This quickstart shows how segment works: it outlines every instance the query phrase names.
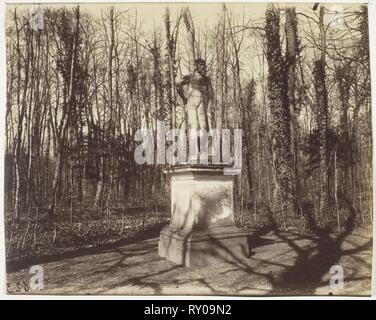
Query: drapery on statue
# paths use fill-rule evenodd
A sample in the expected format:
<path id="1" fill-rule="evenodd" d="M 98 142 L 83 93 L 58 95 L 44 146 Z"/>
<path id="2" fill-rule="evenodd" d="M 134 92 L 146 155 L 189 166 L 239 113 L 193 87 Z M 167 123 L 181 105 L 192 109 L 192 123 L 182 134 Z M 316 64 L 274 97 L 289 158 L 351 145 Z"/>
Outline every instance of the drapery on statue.
<path id="1" fill-rule="evenodd" d="M 199 58 L 195 60 L 195 69 L 193 73 L 185 76 L 181 81 L 177 83 L 177 91 L 187 109 L 188 121 L 188 129 L 196 130 L 204 129 L 208 131 L 213 128 L 213 119 L 212 115 L 213 111 L 213 91 L 210 79 L 206 74 L 206 63 L 204 59 Z M 184 86 L 188 85 L 188 97 L 185 96 L 184 87 Z"/>

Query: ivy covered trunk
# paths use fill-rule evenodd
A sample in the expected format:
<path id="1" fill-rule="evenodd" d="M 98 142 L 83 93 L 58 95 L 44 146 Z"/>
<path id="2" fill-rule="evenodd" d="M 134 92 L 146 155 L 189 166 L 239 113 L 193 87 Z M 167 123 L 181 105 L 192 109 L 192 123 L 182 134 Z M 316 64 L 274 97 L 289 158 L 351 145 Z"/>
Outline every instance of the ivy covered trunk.
<path id="1" fill-rule="evenodd" d="M 281 208 L 284 217 L 294 212 L 294 179 L 293 160 L 291 152 L 290 115 L 287 93 L 287 81 L 285 61 L 282 55 L 279 33 L 279 24 L 280 20 L 278 11 L 272 7 L 269 7 L 266 12 L 266 25 L 267 59 L 269 72 L 268 75 L 268 95 L 271 118 L 271 133 L 272 137 L 275 162 L 276 178 L 280 193 L 282 207 Z"/>
<path id="2" fill-rule="evenodd" d="M 286 65 L 287 87 L 287 92 L 288 106 L 290 114 L 290 125 L 291 147 L 294 175 L 294 187 L 297 199 L 299 196 L 299 190 L 297 156 L 298 156 L 297 149 L 297 138 L 298 132 L 296 116 L 297 111 L 296 108 L 295 94 L 296 80 L 296 63 L 298 51 L 297 22 L 296 13 L 295 8 L 286 8 L 286 15 L 285 29 L 286 39 Z M 294 210 L 297 211 L 297 201 L 293 201 L 295 206 Z"/>
<path id="3" fill-rule="evenodd" d="M 316 97 L 316 106 L 317 110 L 316 114 L 317 118 L 317 124 L 319 135 L 319 148 L 320 170 L 320 213 L 325 214 L 328 208 L 329 190 L 328 167 L 329 162 L 328 155 L 327 139 L 328 133 L 328 112 L 327 93 L 325 83 L 325 67 L 324 63 L 321 59 L 314 62 L 314 69 L 313 69 L 315 93 Z"/>

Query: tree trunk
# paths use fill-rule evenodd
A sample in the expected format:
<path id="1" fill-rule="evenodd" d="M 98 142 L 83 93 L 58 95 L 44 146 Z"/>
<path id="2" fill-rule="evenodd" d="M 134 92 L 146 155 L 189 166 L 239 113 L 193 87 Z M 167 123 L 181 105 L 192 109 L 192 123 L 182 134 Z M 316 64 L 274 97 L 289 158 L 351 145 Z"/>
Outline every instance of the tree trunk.
<path id="1" fill-rule="evenodd" d="M 314 82 L 316 98 L 317 114 L 317 123 L 319 135 L 319 147 L 320 169 L 320 211 L 323 215 L 327 213 L 329 197 L 328 170 L 328 149 L 327 145 L 328 123 L 328 117 L 327 94 L 325 82 L 325 68 L 322 60 L 318 60 L 314 62 L 314 68 L 313 72 L 314 76 Z"/>
<path id="2" fill-rule="evenodd" d="M 66 106 L 63 107 L 64 111 L 61 121 L 61 128 L 59 137 L 57 137 L 57 158 L 54 175 L 52 190 L 52 200 L 49 206 L 48 210 L 50 215 L 54 215 L 57 203 L 58 197 L 58 192 L 61 178 L 61 174 L 63 166 L 63 158 L 65 150 L 65 142 L 69 120 L 70 115 L 73 102 L 74 88 L 74 79 L 76 59 L 77 59 L 79 28 L 79 19 L 80 15 L 79 10 L 79 6 L 77 6 L 76 13 L 76 28 L 73 42 L 72 55 L 70 69 L 68 96 L 66 99 Z"/>
<path id="3" fill-rule="evenodd" d="M 319 147 L 320 169 L 320 212 L 325 215 L 327 214 L 329 198 L 329 163 L 327 139 L 328 133 L 328 107 L 326 83 L 325 68 L 326 46 L 326 31 L 324 23 L 324 15 L 325 9 L 322 4 L 320 7 L 319 21 L 320 35 L 320 59 L 315 61 L 313 70 L 316 101 L 316 109 L 317 124 L 319 135 Z"/>
<path id="4" fill-rule="evenodd" d="M 286 88 L 286 71 L 284 61 L 281 50 L 279 28 L 279 12 L 275 9 L 269 7 L 266 12 L 266 24 L 267 58 L 269 70 L 268 79 L 268 96 L 272 122 L 271 128 L 276 174 L 276 180 L 279 187 L 281 199 L 282 211 L 284 217 L 294 212 L 294 173 L 291 152 L 290 112 L 288 104 Z"/>
<path id="5" fill-rule="evenodd" d="M 288 106 L 290 114 L 290 130 L 291 152 L 293 159 L 294 181 L 294 193 L 297 197 L 297 193 L 300 189 L 298 184 L 297 157 L 297 125 L 295 101 L 296 63 L 297 52 L 298 48 L 297 39 L 297 22 L 295 8 L 286 8 L 286 20 L 285 24 L 286 42 L 286 52 L 287 92 Z M 294 210 L 297 211 L 297 201 L 293 201 L 295 206 Z"/>
<path id="6" fill-rule="evenodd" d="M 187 32 L 188 36 L 188 46 L 189 66 L 189 73 L 193 72 L 195 66 L 194 62 L 196 58 L 195 41 L 195 30 L 192 17 L 190 11 L 188 7 L 186 7 L 184 11 L 183 17 Z"/>
<path id="7" fill-rule="evenodd" d="M 23 122 L 25 117 L 27 100 L 27 95 L 29 83 L 30 53 L 29 55 L 30 48 L 28 47 L 32 45 L 32 31 L 28 30 L 28 28 L 25 32 L 27 45 L 27 51 L 25 64 L 23 90 L 21 100 L 19 97 L 19 93 L 21 89 L 21 58 L 19 38 L 19 33 L 17 17 L 16 11 L 15 9 L 14 16 L 16 26 L 17 42 L 17 48 L 18 60 L 17 64 L 18 68 L 18 96 L 17 100 L 20 110 L 18 116 L 18 125 L 16 145 L 15 152 L 15 193 L 14 202 L 15 208 L 14 215 L 17 220 L 20 216 L 21 202 L 21 181 L 22 171 L 21 173 L 22 165 L 22 154 L 21 150 L 22 146 L 23 126 Z"/>

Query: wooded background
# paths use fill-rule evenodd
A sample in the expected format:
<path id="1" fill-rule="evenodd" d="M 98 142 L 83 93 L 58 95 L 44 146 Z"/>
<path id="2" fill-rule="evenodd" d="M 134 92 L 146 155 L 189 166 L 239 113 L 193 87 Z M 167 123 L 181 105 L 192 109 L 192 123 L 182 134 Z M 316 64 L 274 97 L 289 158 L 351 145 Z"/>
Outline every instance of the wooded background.
<path id="1" fill-rule="evenodd" d="M 184 121 L 184 108 L 176 93 L 176 81 L 192 69 L 192 59 L 199 57 L 206 59 L 215 94 L 215 120 L 217 128 L 243 128 L 243 163 L 241 175 L 236 176 L 235 198 L 237 223 L 244 227 L 263 225 L 270 214 L 283 229 L 294 228 L 304 232 L 307 228 L 305 216 L 310 215 L 316 224 L 335 229 L 342 229 L 350 214 L 354 211 L 356 227 L 369 228 L 372 224 L 372 153 L 368 15 L 366 5 L 350 5 L 344 8 L 319 6 L 314 9 L 308 4 L 293 7 L 247 4 L 241 6 L 210 4 L 212 11 L 202 10 L 199 4 L 186 7 L 171 4 L 160 16 L 139 16 L 136 5 L 66 6 L 49 6 L 43 6 L 43 30 L 33 30 L 30 25 L 30 11 L 27 5 L 8 5 L 6 18 L 7 82 L 5 178 L 6 240 L 8 257 L 39 254 L 71 247 L 92 245 L 148 231 L 155 226 L 166 222 L 169 215 L 169 188 L 163 165 L 136 165 L 133 156 L 135 131 L 143 127 L 155 130 L 157 120 L 164 121 L 168 128 L 179 127 Z"/>

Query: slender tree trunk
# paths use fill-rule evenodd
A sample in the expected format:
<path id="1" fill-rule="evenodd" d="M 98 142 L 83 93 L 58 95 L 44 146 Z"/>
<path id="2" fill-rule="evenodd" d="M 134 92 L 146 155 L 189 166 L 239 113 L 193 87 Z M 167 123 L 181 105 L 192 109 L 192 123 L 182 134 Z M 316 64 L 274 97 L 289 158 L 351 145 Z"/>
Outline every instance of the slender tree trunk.
<path id="1" fill-rule="evenodd" d="M 63 165 L 63 158 L 65 150 L 65 143 L 70 115 L 73 102 L 74 88 L 74 79 L 76 59 L 77 59 L 79 28 L 79 21 L 80 15 L 79 10 L 79 6 L 77 6 L 76 13 L 76 28 L 73 42 L 72 55 L 70 69 L 68 95 L 65 102 L 66 106 L 64 106 L 64 114 L 62 115 L 60 135 L 57 140 L 57 157 L 52 188 L 52 199 L 48 210 L 50 215 L 54 215 L 58 199 L 58 193 L 61 180 L 61 176 Z"/>
<path id="2" fill-rule="evenodd" d="M 216 118 L 217 116 L 216 123 L 217 129 L 221 131 L 223 127 L 223 122 L 225 106 L 225 81 L 226 67 L 225 63 L 226 47 L 226 7 L 223 3 L 222 16 L 220 26 L 220 33 L 219 56 L 219 69 L 220 85 L 219 96 L 220 100 L 218 104 Z"/>
<path id="3" fill-rule="evenodd" d="M 297 197 L 297 192 L 300 190 L 299 185 L 297 159 L 297 125 L 295 101 L 296 61 L 298 47 L 297 40 L 297 22 L 295 8 L 286 8 L 286 15 L 285 30 L 286 36 L 286 50 L 287 94 L 288 104 L 290 115 L 290 130 L 291 152 L 293 159 L 294 181 L 294 193 Z M 297 211 L 297 201 L 293 201 L 295 206 L 294 210 Z"/>
<path id="4" fill-rule="evenodd" d="M 17 136 L 15 152 L 15 181 L 16 179 L 15 188 L 15 210 L 14 215 L 17 220 L 20 216 L 21 202 L 21 197 L 22 155 L 21 148 L 22 150 L 23 123 L 25 116 L 26 111 L 27 97 L 29 82 L 30 56 L 30 46 L 32 46 L 32 31 L 26 29 L 25 33 L 26 37 L 27 51 L 24 72 L 24 77 L 22 98 L 17 99 L 19 107 Z M 16 11 L 15 9 L 14 15 L 16 26 L 17 39 L 18 69 L 18 77 L 19 85 L 21 82 L 21 56 L 19 38 L 19 33 L 17 17 Z M 17 90 L 20 90 L 21 86 L 19 86 Z"/>
<path id="5" fill-rule="evenodd" d="M 327 94 L 325 83 L 325 68 L 323 63 L 320 59 L 314 62 L 314 68 L 313 72 L 314 76 L 314 82 L 316 98 L 317 112 L 317 121 L 319 136 L 319 146 L 320 168 L 320 211 L 323 215 L 327 213 L 329 197 L 328 170 L 329 159 L 328 158 L 327 135 L 328 133 L 328 117 Z"/>
<path id="6" fill-rule="evenodd" d="M 326 31 L 324 23 L 324 17 L 325 9 L 322 4 L 320 7 L 319 21 L 320 33 L 320 59 L 315 61 L 313 70 L 316 101 L 316 109 L 317 124 L 319 135 L 319 147 L 320 169 L 320 212 L 325 215 L 327 214 L 329 199 L 329 162 L 327 138 L 328 136 L 328 107 L 325 68 L 326 46 Z"/>
<path id="7" fill-rule="evenodd" d="M 293 163 L 291 153 L 290 111 L 289 109 L 286 88 L 286 71 L 284 61 L 281 50 L 279 28 L 279 13 L 276 9 L 268 7 L 266 14 L 267 59 L 269 69 L 268 82 L 268 93 L 271 116 L 272 121 L 271 128 L 276 174 L 276 180 L 280 191 L 282 210 L 284 218 L 293 213 L 294 209 L 294 176 Z"/>
<path id="8" fill-rule="evenodd" d="M 184 21 L 188 35 L 188 46 L 189 66 L 189 71 L 193 73 L 194 67 L 194 62 L 196 57 L 195 38 L 195 30 L 192 17 L 190 11 L 188 7 L 186 7 L 184 11 L 183 16 Z"/>
<path id="9" fill-rule="evenodd" d="M 175 71 L 176 73 L 175 66 L 175 54 L 176 42 L 177 34 L 179 26 L 180 18 L 178 20 L 176 27 L 176 34 L 174 38 L 174 32 L 171 32 L 170 12 L 167 7 L 165 15 L 166 38 L 167 44 L 167 52 L 168 74 L 169 80 L 168 82 L 169 98 L 171 114 L 171 127 L 176 128 L 176 86 Z"/>

